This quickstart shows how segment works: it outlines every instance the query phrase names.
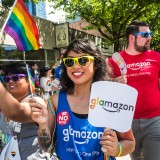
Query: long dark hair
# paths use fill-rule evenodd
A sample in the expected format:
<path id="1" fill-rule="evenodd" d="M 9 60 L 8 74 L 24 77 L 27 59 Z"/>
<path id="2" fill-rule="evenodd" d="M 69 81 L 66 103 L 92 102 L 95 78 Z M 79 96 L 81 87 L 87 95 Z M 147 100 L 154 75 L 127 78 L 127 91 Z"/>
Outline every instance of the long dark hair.
<path id="1" fill-rule="evenodd" d="M 39 80 L 41 77 L 45 77 L 47 73 L 47 71 L 51 70 L 51 67 L 47 66 L 45 66 L 41 68 L 40 71 Z"/>
<path id="2" fill-rule="evenodd" d="M 67 57 L 70 51 L 73 51 L 77 53 L 78 54 L 82 53 L 86 53 L 94 57 L 94 63 L 95 73 L 93 78 L 93 82 L 107 80 L 109 80 L 109 70 L 108 66 L 106 62 L 106 59 L 96 46 L 94 42 L 87 40 L 75 39 L 77 40 L 72 41 L 67 48 L 66 51 L 63 56 L 65 58 Z M 66 67 L 62 61 L 62 74 L 60 78 L 60 83 L 62 87 L 61 90 L 66 91 L 72 92 L 74 87 L 74 85 L 73 81 L 69 78 L 67 74 Z"/>

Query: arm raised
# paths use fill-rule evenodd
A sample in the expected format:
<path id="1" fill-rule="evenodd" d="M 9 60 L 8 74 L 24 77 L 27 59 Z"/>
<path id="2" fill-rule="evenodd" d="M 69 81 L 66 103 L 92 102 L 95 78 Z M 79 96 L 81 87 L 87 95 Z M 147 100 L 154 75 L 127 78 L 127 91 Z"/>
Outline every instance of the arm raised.
<path id="1" fill-rule="evenodd" d="M 2 84 L 1 82 L 0 85 L 0 110 L 9 118 L 15 121 L 22 122 L 28 122 L 32 121 L 31 116 L 31 110 L 29 105 L 30 104 L 26 102 L 22 103 L 19 103 L 5 88 Z"/>

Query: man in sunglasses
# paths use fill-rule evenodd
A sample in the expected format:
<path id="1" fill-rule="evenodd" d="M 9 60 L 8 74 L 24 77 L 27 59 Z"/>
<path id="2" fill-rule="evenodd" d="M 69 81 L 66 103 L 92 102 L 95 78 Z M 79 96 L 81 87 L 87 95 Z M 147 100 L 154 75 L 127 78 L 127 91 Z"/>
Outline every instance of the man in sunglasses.
<path id="1" fill-rule="evenodd" d="M 149 28 L 149 25 L 141 21 L 135 20 L 128 26 L 126 30 L 127 44 L 127 48 L 119 53 L 122 58 L 123 58 L 127 68 L 127 74 L 125 75 L 121 74 L 119 66 L 118 68 L 118 63 L 114 62 L 114 58 L 109 59 L 109 62 L 112 66 L 114 70 L 116 80 L 119 82 L 124 82 L 138 90 L 138 97 L 132 127 L 136 141 L 136 149 L 131 155 L 132 160 L 151 160 L 160 159 L 160 55 L 157 51 L 150 50 L 150 44 L 152 36 L 152 33 Z"/>
<path id="2" fill-rule="evenodd" d="M 6 66 L 6 70 L 4 76 L 4 78 L 5 86 L 7 90 L 11 95 L 7 94 L 6 92 L 2 86 L 0 86 L 0 95 L 1 103 L 3 103 L 6 105 L 0 104 L 0 108 L 3 110 L 0 113 L 0 133 L 1 131 L 0 139 L 2 139 L 2 144 L 1 144 L 3 148 L 8 144 L 10 145 L 13 136 L 17 136 L 18 143 L 19 153 L 22 160 L 27 159 L 33 157 L 38 159 L 38 155 L 40 147 L 37 140 L 37 136 L 38 128 L 37 124 L 32 122 L 31 117 L 31 110 L 29 105 L 28 102 L 31 97 L 30 86 L 30 84 L 28 80 L 28 74 L 25 63 L 14 63 Z M 1 155 L 0 159 L 5 159 L 9 158 L 3 156 L 11 153 L 5 152 L 5 148 Z M 41 157 L 49 157 L 48 153 L 42 152 Z M 45 102 L 41 99 L 36 96 L 36 98 L 38 98 L 37 102 L 45 104 Z M 24 122 L 26 123 L 21 123 L 15 122 L 16 120 L 19 121 Z M 17 102 L 23 103 L 26 105 L 21 105 Z M 35 154 L 37 154 L 37 157 L 35 157 Z M 13 119 L 14 121 L 13 121 L 9 119 Z M 5 97 L 2 96 L 5 95 Z M 12 95 L 13 97 L 10 96 Z M 15 99 L 12 98 L 14 97 Z"/>

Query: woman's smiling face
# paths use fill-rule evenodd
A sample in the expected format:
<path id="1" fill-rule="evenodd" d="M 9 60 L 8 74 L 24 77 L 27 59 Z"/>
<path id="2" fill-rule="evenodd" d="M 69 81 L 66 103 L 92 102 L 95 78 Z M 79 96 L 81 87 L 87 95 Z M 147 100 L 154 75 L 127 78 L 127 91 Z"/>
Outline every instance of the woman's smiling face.
<path id="1" fill-rule="evenodd" d="M 92 83 L 93 78 L 95 70 L 94 69 L 94 60 L 91 59 L 88 63 L 85 63 L 87 64 L 83 66 L 79 65 L 76 61 L 75 64 L 74 63 L 73 67 L 66 67 L 67 73 L 69 77 L 74 83 L 75 84 L 81 84 L 88 83 L 88 82 Z M 71 50 L 68 54 L 67 58 L 75 58 L 85 56 L 90 56 L 88 55 L 83 53 L 79 53 L 77 54 L 76 52 L 72 51 Z"/>
<path id="2" fill-rule="evenodd" d="M 29 83 L 26 77 L 22 77 L 16 82 L 15 82 L 12 80 L 11 80 L 7 83 L 6 84 L 6 88 L 9 92 L 10 93 L 14 96 L 17 96 L 15 97 L 20 96 L 27 94 L 25 93 L 29 91 Z M 7 75 L 14 75 L 10 73 L 10 74 Z"/>

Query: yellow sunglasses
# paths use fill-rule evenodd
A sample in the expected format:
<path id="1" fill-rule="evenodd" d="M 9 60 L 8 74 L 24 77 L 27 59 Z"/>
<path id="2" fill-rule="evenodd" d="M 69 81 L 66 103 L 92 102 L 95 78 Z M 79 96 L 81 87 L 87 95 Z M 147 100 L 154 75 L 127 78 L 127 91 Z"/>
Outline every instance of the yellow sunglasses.
<path id="1" fill-rule="evenodd" d="M 74 67 L 75 63 L 78 63 L 78 65 L 83 66 L 85 66 L 89 64 L 91 60 L 94 60 L 94 57 L 92 56 L 83 56 L 74 58 L 71 57 L 67 58 L 63 58 L 64 65 L 67 67 Z"/>

